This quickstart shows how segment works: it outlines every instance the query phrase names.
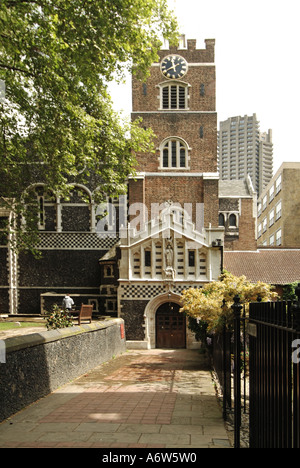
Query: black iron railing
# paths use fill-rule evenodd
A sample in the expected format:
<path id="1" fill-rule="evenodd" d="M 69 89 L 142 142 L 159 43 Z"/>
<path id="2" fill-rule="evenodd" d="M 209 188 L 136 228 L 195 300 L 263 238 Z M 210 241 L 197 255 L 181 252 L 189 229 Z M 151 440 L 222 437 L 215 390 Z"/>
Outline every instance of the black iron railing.
<path id="1" fill-rule="evenodd" d="M 300 448 L 300 283 L 295 291 L 299 299 L 293 303 L 289 301 L 271 302 L 255 302 L 250 304 L 249 317 L 245 317 L 245 311 L 236 296 L 233 303 L 234 323 L 232 330 L 228 330 L 224 324 L 223 334 L 213 336 L 213 363 L 223 392 L 223 415 L 225 420 L 230 420 L 234 426 L 234 448 L 240 448 L 242 419 L 247 421 L 249 437 L 249 448 Z M 248 413 L 249 417 L 241 418 Z"/>
<path id="2" fill-rule="evenodd" d="M 249 321 L 251 327 L 249 340 L 250 370 L 250 447 L 257 448 L 300 448 L 300 357 L 297 350 L 300 349 L 300 325 L 299 321 L 300 303 L 300 288 L 296 290 L 299 295 L 297 303 L 285 302 L 263 302 L 250 304 Z"/>

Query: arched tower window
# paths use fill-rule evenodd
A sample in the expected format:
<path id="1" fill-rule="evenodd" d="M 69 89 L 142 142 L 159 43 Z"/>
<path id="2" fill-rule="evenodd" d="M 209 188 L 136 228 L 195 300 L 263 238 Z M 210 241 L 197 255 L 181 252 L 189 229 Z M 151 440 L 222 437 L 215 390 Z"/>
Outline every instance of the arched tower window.
<path id="1" fill-rule="evenodd" d="M 188 168 L 188 148 L 186 143 L 181 139 L 175 138 L 171 138 L 164 141 L 161 147 L 160 164 L 160 168 L 178 169 L 181 168 Z"/>

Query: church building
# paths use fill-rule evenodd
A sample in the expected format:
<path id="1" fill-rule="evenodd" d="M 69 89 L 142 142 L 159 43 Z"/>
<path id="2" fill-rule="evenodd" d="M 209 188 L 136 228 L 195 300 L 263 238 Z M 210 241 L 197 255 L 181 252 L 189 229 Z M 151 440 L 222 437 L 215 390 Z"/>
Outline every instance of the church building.
<path id="1" fill-rule="evenodd" d="M 219 212 L 217 158 L 216 82 L 214 56 L 215 40 L 205 40 L 205 49 L 198 49 L 195 40 L 189 40 L 180 47 L 161 50 L 159 62 L 153 64 L 146 82 L 139 81 L 136 77 L 132 77 L 132 119 L 142 118 L 142 125 L 147 128 L 151 127 L 155 135 L 155 152 L 138 156 L 137 174 L 128 181 L 128 224 L 120 228 L 118 247 L 101 259 L 100 263 L 105 271 L 114 260 L 118 263 L 117 304 L 118 315 L 125 320 L 127 344 L 129 348 L 192 348 L 198 346 L 186 322 L 185 316 L 179 312 L 182 290 L 192 287 L 200 288 L 206 283 L 218 279 L 222 269 L 224 227 L 219 227 Z"/>
<path id="2" fill-rule="evenodd" d="M 132 119 L 142 118 L 142 126 L 153 129 L 155 152 L 137 154 L 137 171 L 128 181 L 128 193 L 117 200 L 109 200 L 107 206 L 96 206 L 94 195 L 101 183 L 92 176 L 86 186 L 75 185 L 69 199 L 61 199 L 56 194 L 45 192 L 42 180 L 27 190 L 33 190 L 38 199 L 40 210 L 38 247 L 42 253 L 41 259 L 35 259 L 30 253 L 17 255 L 9 250 L 6 240 L 0 236 L 0 314 L 44 314 L 54 303 L 61 304 L 64 293 L 70 293 L 77 307 L 82 303 L 94 305 L 93 318 L 101 316 L 123 317 L 125 324 L 127 346 L 134 349 L 169 348 L 194 348 L 199 346 L 190 330 L 185 316 L 180 313 L 182 291 L 191 287 L 200 288 L 207 283 L 218 279 L 223 267 L 224 234 L 238 243 L 244 228 L 239 216 L 246 212 L 242 201 L 231 200 L 229 204 L 219 197 L 219 179 L 217 163 L 217 137 L 216 82 L 214 56 L 215 41 L 207 38 L 203 48 L 198 48 L 195 40 L 181 41 L 179 46 L 160 50 L 158 62 L 151 65 L 149 77 L 143 82 L 132 76 Z M 226 226 L 234 213 L 237 225 Z M 0 212 L 0 223 L 11 214 Z M 222 186 L 222 197 L 229 195 Z"/>

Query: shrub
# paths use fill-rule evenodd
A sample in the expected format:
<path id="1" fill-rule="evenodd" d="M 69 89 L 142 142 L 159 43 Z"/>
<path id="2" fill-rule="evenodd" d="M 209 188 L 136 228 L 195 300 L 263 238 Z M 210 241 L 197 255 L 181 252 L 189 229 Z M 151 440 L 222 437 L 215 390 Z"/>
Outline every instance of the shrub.
<path id="1" fill-rule="evenodd" d="M 256 301 L 259 296 L 262 301 L 268 301 L 276 299 L 277 294 L 272 291 L 272 286 L 261 282 L 253 284 L 246 280 L 245 276 L 237 277 L 225 271 L 218 280 L 207 284 L 202 288 L 198 289 L 191 288 L 182 292 L 182 300 L 183 306 L 180 311 L 193 318 L 199 323 L 199 320 L 203 329 L 202 321 L 207 323 L 207 333 L 212 333 L 223 330 L 224 319 L 226 324 L 229 329 L 233 321 L 233 312 L 231 307 L 234 301 L 234 296 L 239 295 L 241 304 L 248 306 L 250 302 Z"/>
<path id="2" fill-rule="evenodd" d="M 46 326 L 48 330 L 53 329 L 58 329 L 72 326 L 73 322 L 72 321 L 72 317 L 68 315 L 68 313 L 60 308 L 57 304 L 53 304 L 52 311 L 47 314 L 46 325 Z"/>

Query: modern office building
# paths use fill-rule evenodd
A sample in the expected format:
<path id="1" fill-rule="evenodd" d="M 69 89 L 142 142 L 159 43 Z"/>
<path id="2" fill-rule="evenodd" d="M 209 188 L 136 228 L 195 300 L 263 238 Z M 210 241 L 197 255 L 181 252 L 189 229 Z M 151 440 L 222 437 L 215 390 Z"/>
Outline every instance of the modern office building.
<path id="1" fill-rule="evenodd" d="M 218 133 L 218 155 L 220 178 L 222 180 L 243 180 L 250 176 L 255 191 L 259 195 L 270 181 L 273 175 L 273 154 L 272 131 L 264 132 L 260 132 L 259 123 L 255 113 L 251 116 L 240 116 L 228 118 L 226 121 L 220 122 L 220 129 Z"/>
<path id="2" fill-rule="evenodd" d="M 258 206 L 257 237 L 258 246 L 270 247 L 293 248 L 300 248 L 300 163 L 296 162 L 292 163 L 287 162 L 282 164 L 279 169 L 258 199 Z"/>

